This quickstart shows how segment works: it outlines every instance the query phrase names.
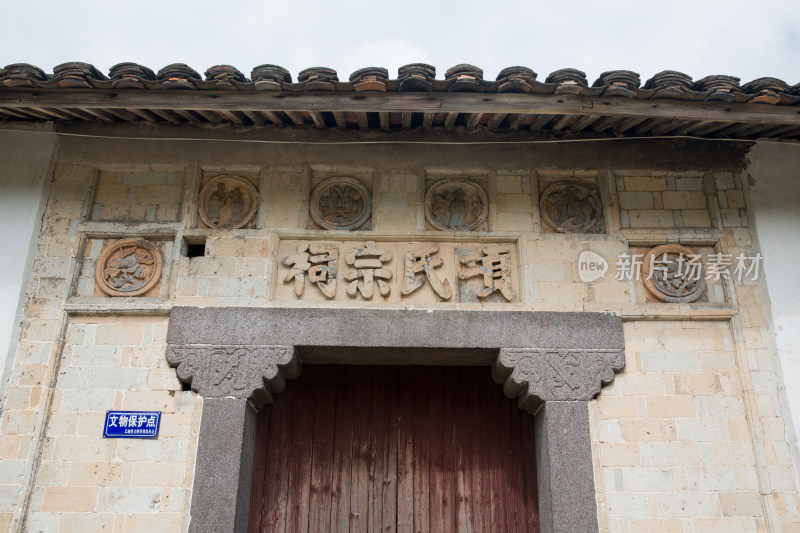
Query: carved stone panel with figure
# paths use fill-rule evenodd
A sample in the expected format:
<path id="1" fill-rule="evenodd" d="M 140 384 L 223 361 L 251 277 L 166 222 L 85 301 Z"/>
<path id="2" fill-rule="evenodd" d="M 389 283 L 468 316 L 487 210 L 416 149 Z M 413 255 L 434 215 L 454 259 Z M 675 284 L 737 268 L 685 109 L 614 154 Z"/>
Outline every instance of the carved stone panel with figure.
<path id="1" fill-rule="evenodd" d="M 434 228 L 441 231 L 470 231 L 482 229 L 488 215 L 488 198 L 482 187 L 476 182 L 465 179 L 436 181 L 426 192 L 424 207 L 426 220 Z"/>
<path id="2" fill-rule="evenodd" d="M 356 179 L 348 177 L 332 177 L 321 182 L 312 190 L 309 206 L 311 219 L 321 228 L 332 230 L 354 230 L 361 229 L 369 221 L 372 211 L 372 200 L 370 190 L 362 183 Z"/>
<path id="3" fill-rule="evenodd" d="M 209 180 L 201 189 L 198 201 L 198 208 L 200 220 L 206 227 L 213 228 L 235 229 L 253 226 L 258 206 L 258 193 L 255 187 L 247 178 L 231 175 L 220 175 Z"/>
<path id="4" fill-rule="evenodd" d="M 595 183 L 579 181 L 558 181 L 547 186 L 541 194 L 540 203 L 540 210 L 545 229 L 558 233 L 600 233 L 604 232 L 602 202 Z"/>

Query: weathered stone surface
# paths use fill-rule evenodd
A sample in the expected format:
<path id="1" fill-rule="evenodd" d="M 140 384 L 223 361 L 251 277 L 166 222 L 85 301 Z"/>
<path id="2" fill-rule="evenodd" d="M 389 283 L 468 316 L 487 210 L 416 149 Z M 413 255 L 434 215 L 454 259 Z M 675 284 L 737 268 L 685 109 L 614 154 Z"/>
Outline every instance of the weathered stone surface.
<path id="1" fill-rule="evenodd" d="M 605 313 L 576 312 L 474 311 L 390 309 L 257 308 L 198 308 L 177 306 L 171 310 L 168 338 L 169 344 L 253 345 L 270 344 L 286 346 L 340 346 L 344 347 L 455 348 L 623 349 L 622 321 L 620 317 Z"/>
<path id="2" fill-rule="evenodd" d="M 478 183 L 465 179 L 447 180 L 435 182 L 426 193 L 424 206 L 426 219 L 431 226 L 442 231 L 470 231 L 478 228 L 485 223 L 488 213 L 488 200 L 486 194 Z"/>
<path id="3" fill-rule="evenodd" d="M 290 268 L 285 277 L 284 282 L 294 281 L 294 291 L 296 296 L 301 297 L 304 292 L 306 272 L 308 274 L 309 280 L 317 286 L 327 298 L 332 298 L 336 295 L 337 271 L 339 252 L 339 246 L 334 244 L 300 242 L 297 248 L 297 253 L 282 258 L 282 263 Z"/>
<path id="4" fill-rule="evenodd" d="M 113 243 L 102 252 L 97 262 L 96 271 L 96 281 L 98 286 L 102 291 L 111 296 L 137 296 L 143 294 L 152 288 L 159 281 L 163 261 L 161 251 L 152 243 L 143 239 L 124 239 Z"/>
<path id="5" fill-rule="evenodd" d="M 169 344 L 167 348 L 167 358 L 170 364 L 177 367 L 177 374 L 181 381 L 191 385 L 192 389 L 206 398 L 225 398 L 232 397 L 252 401 L 259 409 L 272 401 L 272 393 L 279 392 L 285 389 L 285 379 L 291 379 L 299 375 L 300 363 L 292 346 L 261 345 L 249 346 L 235 345 L 215 346 L 186 344 L 182 345 Z"/>
<path id="6" fill-rule="evenodd" d="M 253 221 L 258 208 L 258 193 L 254 186 L 245 178 L 239 176 L 221 175 L 213 178 L 204 185 L 200 192 L 198 203 L 199 215 L 203 223 L 210 228 L 220 228 L 233 229 L 246 227 Z"/>
<path id="7" fill-rule="evenodd" d="M 255 411 L 245 400 L 228 398 L 204 399 L 191 510 L 191 520 L 189 529 L 190 533 L 224 532 L 242 533 L 247 532 L 257 415 Z"/>
<path id="8" fill-rule="evenodd" d="M 458 279 L 465 280 L 477 276 L 483 277 L 483 290 L 475 294 L 480 301 L 489 297 L 496 291 L 503 295 L 506 301 L 512 301 L 515 296 L 512 289 L 511 262 L 511 246 L 506 244 L 483 246 L 481 251 L 472 252 L 459 256 L 459 262 L 464 266 L 458 273 Z"/>
<path id="9" fill-rule="evenodd" d="M 539 497 L 540 531 L 550 533 L 588 533 L 598 531 L 596 501 L 587 402 L 556 402 L 546 402 L 535 418 L 535 447 L 537 467 L 537 480 Z"/>
<path id="10" fill-rule="evenodd" d="M 361 228 L 370 218 L 372 211 L 372 203 L 371 192 L 359 180 L 348 177 L 332 177 L 322 182 L 312 191 L 309 206 L 311 218 L 322 228 L 337 230 L 353 230 Z"/>
<path id="11" fill-rule="evenodd" d="M 518 397 L 520 407 L 534 414 L 543 401 L 563 401 L 590 400 L 598 394 L 603 386 L 614 380 L 615 372 L 623 370 L 625 363 L 624 351 L 620 349 L 569 350 L 509 349 L 503 348 L 492 369 L 494 381 L 503 385 L 504 392 L 508 398 Z"/>
<path id="12" fill-rule="evenodd" d="M 423 285 L 427 279 L 436 294 L 444 300 L 449 300 L 452 296 L 449 281 L 446 279 L 442 281 L 435 272 L 434 269 L 442 266 L 444 261 L 438 254 L 439 250 L 439 245 L 435 243 L 422 244 L 407 252 L 404 257 L 404 277 L 401 292 L 404 296 L 410 294 Z"/>
<path id="13" fill-rule="evenodd" d="M 676 303 L 697 301 L 706 294 L 705 268 L 699 255 L 689 248 L 674 243 L 653 248 L 644 256 L 642 264 L 642 272 L 644 287 L 648 294 L 659 301 Z"/>
<path id="14" fill-rule="evenodd" d="M 375 284 L 381 296 L 388 296 L 391 291 L 391 287 L 387 282 L 393 278 L 392 271 L 384 268 L 384 264 L 392 260 L 393 255 L 391 251 L 383 248 L 377 248 L 375 241 L 367 241 L 363 248 L 352 248 L 345 257 L 347 264 L 353 267 L 344 271 L 343 276 L 347 283 L 346 293 L 353 298 L 359 291 L 363 298 L 368 300 L 373 297 Z"/>
<path id="15" fill-rule="evenodd" d="M 603 215 L 602 202 L 595 184 L 576 181 L 561 181 L 550 184 L 543 192 L 540 201 L 540 210 L 543 221 L 553 230 L 560 233 L 603 233 Z"/>

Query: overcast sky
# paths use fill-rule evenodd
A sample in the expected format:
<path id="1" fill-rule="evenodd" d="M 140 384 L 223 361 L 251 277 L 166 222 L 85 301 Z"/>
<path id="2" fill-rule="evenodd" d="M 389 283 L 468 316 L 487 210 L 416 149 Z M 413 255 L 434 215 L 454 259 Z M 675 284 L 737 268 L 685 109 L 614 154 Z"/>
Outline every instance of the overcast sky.
<path id="1" fill-rule="evenodd" d="M 106 73 L 117 62 L 134 61 L 156 70 L 172 62 L 186 63 L 201 73 L 214 64 L 231 64 L 249 76 L 253 67 L 263 63 L 281 64 L 291 72 L 294 79 L 302 68 L 324 65 L 336 69 L 344 81 L 352 71 L 365 66 L 384 66 L 394 78 L 400 65 L 424 61 L 437 67 L 437 77 L 442 79 L 446 69 L 458 63 L 471 63 L 484 69 L 485 78 L 493 80 L 503 66 L 524 65 L 538 72 L 540 81 L 558 68 L 573 67 L 586 71 L 590 84 L 604 70 L 629 69 L 641 73 L 643 83 L 659 70 L 681 70 L 696 79 L 712 74 L 729 74 L 742 78 L 742 83 L 764 75 L 778 77 L 793 85 L 800 82 L 800 4 L 799 0 L 717 1 L 692 0 L 646 1 L 477 1 L 465 0 L 445 2 L 410 0 L 393 2 L 341 0 L 248 1 L 97 0 L 26 2 L 5 0 L 0 38 L 0 64 L 30 62 L 50 73 L 55 65 L 68 61 L 90 62 Z"/>

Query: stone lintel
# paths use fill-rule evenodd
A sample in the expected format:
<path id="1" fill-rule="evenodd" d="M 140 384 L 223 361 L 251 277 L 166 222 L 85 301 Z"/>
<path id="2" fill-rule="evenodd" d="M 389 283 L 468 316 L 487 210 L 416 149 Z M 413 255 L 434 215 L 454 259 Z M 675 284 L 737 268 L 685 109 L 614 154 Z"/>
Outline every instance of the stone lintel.
<path id="1" fill-rule="evenodd" d="M 279 345 L 301 347 L 405 348 L 464 348 L 475 349 L 526 348 L 549 349 L 624 349 L 621 317 L 607 313 L 530 311 L 478 311 L 406 309 L 278 308 L 211 307 L 203 308 L 177 306 L 171 312 L 167 340 L 170 345 Z"/>

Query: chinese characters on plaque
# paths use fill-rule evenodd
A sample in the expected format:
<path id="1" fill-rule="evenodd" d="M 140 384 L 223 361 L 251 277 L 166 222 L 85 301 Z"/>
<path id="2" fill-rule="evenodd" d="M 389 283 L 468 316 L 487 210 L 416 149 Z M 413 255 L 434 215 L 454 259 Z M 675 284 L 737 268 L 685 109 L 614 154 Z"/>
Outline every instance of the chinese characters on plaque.
<path id="1" fill-rule="evenodd" d="M 276 295 L 278 299 L 299 299 L 317 301 L 380 301 L 504 303 L 518 301 L 517 259 L 514 245 L 502 243 L 383 242 L 367 241 L 322 242 L 282 241 L 279 254 L 281 264 Z M 339 257 L 345 260 L 339 268 Z"/>
<path id="2" fill-rule="evenodd" d="M 156 438 L 159 432 L 161 417 L 161 411 L 107 411 L 104 425 L 103 436 L 106 438 Z"/>

